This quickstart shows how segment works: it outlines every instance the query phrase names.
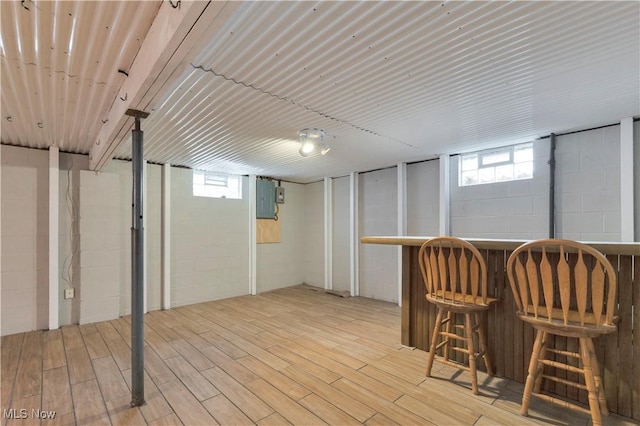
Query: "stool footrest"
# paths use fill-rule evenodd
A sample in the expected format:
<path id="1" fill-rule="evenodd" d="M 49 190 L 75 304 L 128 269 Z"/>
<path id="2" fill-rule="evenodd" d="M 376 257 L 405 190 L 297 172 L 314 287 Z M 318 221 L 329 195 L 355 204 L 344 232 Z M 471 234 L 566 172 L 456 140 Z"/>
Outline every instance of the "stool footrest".
<path id="1" fill-rule="evenodd" d="M 462 341 L 466 341 L 466 338 L 462 336 L 460 336 L 454 333 L 440 332 L 438 333 L 442 336 L 445 336 L 449 338 L 451 338 Z"/>
<path id="2" fill-rule="evenodd" d="M 549 395 L 541 393 L 535 393 L 534 391 L 531 395 L 539 398 L 570 409 L 589 415 L 591 415 L 590 410 L 582 406 L 564 400 L 559 398 L 553 397 Z"/>
<path id="3" fill-rule="evenodd" d="M 559 362 L 551 360 L 545 360 L 547 359 L 543 360 L 538 361 L 545 365 L 551 366 L 552 367 L 564 369 L 564 370 L 576 373 L 583 374 L 584 374 L 584 370 L 580 368 L 572 366 Z"/>
<path id="4" fill-rule="evenodd" d="M 555 382 L 578 388 L 583 390 L 588 391 L 588 389 L 585 385 L 575 381 L 569 380 L 554 376 L 545 375 L 541 376 L 546 379 L 551 380 Z"/>
<path id="5" fill-rule="evenodd" d="M 463 364 L 452 361 L 447 360 L 440 358 L 434 358 L 434 361 L 436 361 L 440 363 L 448 366 L 453 367 L 467 371 L 471 371 L 469 367 Z"/>
<path id="6" fill-rule="evenodd" d="M 574 358 L 578 359 L 582 358 L 578 352 L 566 351 L 547 347 L 546 350 L 549 352 L 556 354 Z"/>

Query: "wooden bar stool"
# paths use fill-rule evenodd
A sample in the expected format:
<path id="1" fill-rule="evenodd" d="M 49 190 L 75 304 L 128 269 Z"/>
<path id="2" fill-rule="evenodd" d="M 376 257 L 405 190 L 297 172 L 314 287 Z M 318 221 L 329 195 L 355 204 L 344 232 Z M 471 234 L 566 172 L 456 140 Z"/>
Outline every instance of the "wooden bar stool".
<path id="1" fill-rule="evenodd" d="M 572 409 L 590 414 L 594 425 L 601 425 L 601 415 L 608 415 L 608 411 L 593 342 L 594 337 L 616 331 L 616 271 L 603 254 L 587 245 L 573 241 L 553 239 L 544 239 L 523 244 L 512 253 L 507 262 L 507 272 L 517 308 L 517 316 L 534 327 L 536 334 L 522 401 L 521 414 L 527 416 L 531 395 Z M 589 410 L 580 405 L 541 393 L 541 385 L 543 378 L 588 391 Z M 579 353 L 551 348 L 552 335 L 564 336 L 579 339 Z M 543 374 L 545 366 L 577 373 L 584 378 L 584 382 Z M 568 362 L 574 359 L 580 366 Z M 555 360 L 549 359 L 550 354 L 555 355 Z M 566 358 L 566 362 L 558 361 Z"/>
<path id="2" fill-rule="evenodd" d="M 454 237 L 437 237 L 424 242 L 419 252 L 419 264 L 426 288 L 426 299 L 438 307 L 436 322 L 432 336 L 427 365 L 426 375 L 430 376 L 434 360 L 471 372 L 472 393 L 478 394 L 476 360 L 482 356 L 488 374 L 493 375 L 487 344 L 487 337 L 479 314 L 486 311 L 498 300 L 487 296 L 487 277 L 485 261 L 478 250 L 468 242 Z M 450 356 L 452 351 L 462 352 L 468 361 L 468 366 L 452 360 Z M 454 318 L 457 314 L 463 317 L 463 325 L 454 325 Z M 443 358 L 436 358 L 435 354 L 438 349 L 443 349 Z M 459 342 L 461 346 L 451 345 L 452 340 Z"/>

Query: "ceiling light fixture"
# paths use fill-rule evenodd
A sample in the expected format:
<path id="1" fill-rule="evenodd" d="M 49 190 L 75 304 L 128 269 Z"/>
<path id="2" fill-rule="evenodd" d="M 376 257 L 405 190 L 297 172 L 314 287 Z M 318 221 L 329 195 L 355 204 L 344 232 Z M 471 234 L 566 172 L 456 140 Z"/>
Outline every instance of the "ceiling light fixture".
<path id="1" fill-rule="evenodd" d="M 314 128 L 304 129 L 298 132 L 301 144 L 299 154 L 305 157 L 318 152 L 322 155 L 325 155 L 330 149 L 330 148 L 324 138 L 327 134 L 322 130 Z"/>

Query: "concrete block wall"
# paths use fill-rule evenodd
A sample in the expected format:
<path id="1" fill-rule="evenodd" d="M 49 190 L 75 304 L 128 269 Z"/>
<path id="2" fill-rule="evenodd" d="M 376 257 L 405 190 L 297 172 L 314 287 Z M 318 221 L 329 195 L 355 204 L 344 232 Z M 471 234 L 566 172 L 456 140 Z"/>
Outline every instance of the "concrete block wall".
<path id="1" fill-rule="evenodd" d="M 172 168 L 171 173 L 171 306 L 178 306 L 242 295 L 250 293 L 249 266 L 249 217 L 250 207 L 247 190 L 248 178 L 243 178 L 243 199 L 218 199 L 193 196 L 192 177 L 192 169 Z"/>
<path id="2" fill-rule="evenodd" d="M 112 314 L 113 318 L 129 312 L 130 288 L 131 163 L 113 161 L 102 174 L 89 173 L 87 156 L 60 154 L 60 296 L 60 324 L 95 321 Z M 2 145 L 1 150 L 1 281 L 2 335 L 48 327 L 48 152 Z M 247 177 L 243 181 L 245 200 L 221 200 L 192 197 L 191 170 L 172 168 L 172 302 L 174 306 L 249 293 L 249 203 L 246 197 Z M 557 137 L 557 236 L 570 239 L 615 241 L 620 239 L 620 212 L 619 125 L 606 128 Z M 533 180 L 457 188 L 457 157 L 451 158 L 451 226 L 453 235 L 483 238 L 545 238 L 548 231 L 548 139 L 534 142 L 535 168 Z M 324 281 L 324 232 L 323 181 L 307 185 L 287 184 L 287 203 L 283 208 L 283 242 L 278 245 L 263 245 L 258 248 L 258 292 L 306 282 L 322 288 Z M 359 235 L 397 235 L 397 171 L 392 168 L 359 174 Z M 431 161 L 407 165 L 408 235 L 435 235 L 438 231 L 439 162 Z M 397 249 L 392 246 L 360 245 L 360 295 L 397 302 Z M 148 166 L 147 243 L 148 309 L 158 309 L 160 304 L 160 235 L 161 167 L 152 164 Z M 348 177 L 333 179 L 333 288 L 348 290 Z M 640 123 L 634 123 L 635 164 L 635 240 L 640 238 Z M 105 266 L 115 275 L 112 285 L 101 286 L 102 274 L 94 272 Z M 65 301 L 63 294 L 65 286 L 76 287 L 77 298 Z M 82 250 L 68 263 L 74 243 L 74 232 L 82 234 L 75 240 Z M 72 221 L 72 209 L 82 208 L 84 221 Z M 117 295 L 117 310 L 111 305 Z M 111 214 L 117 216 L 116 223 L 111 223 Z M 108 207 L 99 203 L 111 199 Z"/>
<path id="3" fill-rule="evenodd" d="M 304 282 L 309 285 L 324 288 L 324 182 L 318 182 L 305 185 L 304 198 L 304 221 L 305 231 L 301 236 L 305 239 L 304 244 Z"/>
<path id="4" fill-rule="evenodd" d="M 584 241 L 620 241 L 620 126 L 612 126 L 556 137 L 555 206 L 555 237 Z M 529 239 L 546 238 L 549 234 L 549 168 L 548 163 L 550 142 L 548 138 L 534 142 L 534 179 L 463 187 L 458 187 L 458 157 L 452 157 L 451 168 L 451 230 L 453 235 L 464 237 Z"/>
<path id="5" fill-rule="evenodd" d="M 34 150 L 3 145 L 1 157 L 1 189 L 2 199 L 0 204 L 1 212 L 1 233 L 2 237 L 1 270 L 1 334 L 5 335 L 25 331 L 47 328 L 48 324 L 48 151 Z"/>
<path id="6" fill-rule="evenodd" d="M 410 236 L 434 236 L 439 234 L 439 198 L 440 194 L 439 183 L 439 160 L 431 160 L 407 165 L 407 234 Z"/>
<path id="7" fill-rule="evenodd" d="M 76 290 L 76 298 L 80 298 L 80 324 L 89 323 L 117 318 L 120 313 L 121 292 L 118 285 L 120 266 L 120 248 L 105 246 L 99 243 L 108 238 L 120 228 L 119 216 L 120 210 L 120 180 L 118 174 L 105 172 L 97 174 L 92 171 L 84 171 L 80 172 L 80 193 L 79 214 L 80 250 L 79 254 L 80 268 L 80 285 Z"/>
<path id="8" fill-rule="evenodd" d="M 108 163 L 104 170 L 118 176 L 119 198 L 115 203 L 119 206 L 118 211 L 118 222 L 117 227 L 114 231 L 117 237 L 120 265 L 117 279 L 119 295 L 119 316 L 131 314 L 131 238 L 132 216 L 131 205 L 132 207 L 132 163 L 127 161 L 121 161 L 115 160 Z M 143 215 L 147 212 L 143 210 Z"/>
<path id="9" fill-rule="evenodd" d="M 359 236 L 374 236 L 397 235 L 397 168 L 390 168 L 359 174 Z M 360 296 L 368 297 L 393 302 L 398 302 L 398 294 L 397 247 L 393 246 L 366 244 L 360 244 L 359 259 L 359 268 L 360 272 L 359 281 Z"/>
<path id="10" fill-rule="evenodd" d="M 60 157 L 59 228 L 59 324 L 63 325 L 112 319 L 130 313 L 131 162 L 114 160 L 100 173 L 89 172 L 87 156 L 62 153 Z M 1 190 L 1 273 L 2 335 L 48 328 L 48 151 L 2 145 Z M 172 302 L 173 306 L 211 300 L 249 293 L 249 202 L 247 196 L 248 178 L 243 179 L 244 200 L 208 199 L 192 196 L 191 170 L 172 168 Z M 148 311 L 160 308 L 161 286 L 160 231 L 162 183 L 160 166 L 148 164 L 146 205 L 147 303 Z M 287 255 L 277 256 L 282 265 L 288 264 L 290 268 L 268 268 L 269 272 L 281 271 L 263 288 L 278 288 L 303 282 L 303 242 L 299 237 L 304 227 L 304 192 L 301 185 L 291 184 L 288 194 L 289 210 L 282 213 L 289 219 L 284 229 L 286 252 L 300 257 L 292 261 Z M 75 288 L 75 299 L 64 299 L 64 288 Z"/>
<path id="11" fill-rule="evenodd" d="M 162 166 L 153 164 L 147 164 L 147 177 L 146 186 L 147 194 L 144 213 L 147 219 L 147 224 L 145 229 L 146 241 L 146 255 L 147 311 L 159 310 L 161 307 L 162 288 L 161 283 L 162 267 L 161 256 L 162 194 Z"/>
<path id="12" fill-rule="evenodd" d="M 620 125 L 557 137 L 556 162 L 556 237 L 584 241 L 621 241 L 620 176 Z"/>
<path id="13" fill-rule="evenodd" d="M 349 291 L 351 286 L 350 275 L 351 277 L 350 254 L 350 177 L 333 178 L 332 225 L 333 223 L 332 238 L 332 284 L 333 290 L 342 291 Z"/>
<path id="14" fill-rule="evenodd" d="M 548 199 L 549 173 L 548 158 L 550 145 L 548 138 L 534 142 L 534 175 L 532 179 L 459 187 L 458 179 L 459 156 L 452 156 L 450 166 L 450 219 L 451 235 L 469 238 L 526 239 L 545 238 L 548 234 Z"/>
<path id="15" fill-rule="evenodd" d="M 161 272 L 161 199 L 162 195 L 161 166 L 157 165 L 146 164 L 146 197 L 143 201 L 144 205 L 143 214 L 146 218 L 145 235 L 145 258 L 147 311 L 160 310 L 161 302 L 161 284 L 160 280 Z M 132 165 L 130 161 L 112 160 L 104 170 L 118 175 L 120 192 L 118 203 L 119 221 L 116 232 L 117 236 L 112 236 L 108 238 L 117 238 L 119 250 L 120 265 L 118 277 L 120 299 L 119 316 L 131 314 L 131 237 L 132 215 L 131 209 L 132 201 Z"/>
<path id="16" fill-rule="evenodd" d="M 280 243 L 257 244 L 257 256 L 256 287 L 258 293 L 300 284 L 305 281 L 305 266 L 306 238 L 301 237 L 307 230 L 307 222 L 305 216 L 305 185 L 282 182 L 285 192 L 285 203 L 280 205 L 278 214 L 281 225 L 281 239 Z"/>
<path id="17" fill-rule="evenodd" d="M 64 292 L 66 288 L 80 289 L 80 233 L 79 214 L 80 192 L 80 171 L 89 169 L 88 156 L 62 153 L 60 155 L 59 170 L 59 240 L 58 262 L 59 266 L 59 325 L 79 324 L 80 316 L 80 297 L 69 299 L 64 299 Z M 90 236 L 85 236 L 84 248 L 100 248 L 110 250 L 115 250 L 119 249 L 117 234 L 110 234 L 96 237 Z"/>

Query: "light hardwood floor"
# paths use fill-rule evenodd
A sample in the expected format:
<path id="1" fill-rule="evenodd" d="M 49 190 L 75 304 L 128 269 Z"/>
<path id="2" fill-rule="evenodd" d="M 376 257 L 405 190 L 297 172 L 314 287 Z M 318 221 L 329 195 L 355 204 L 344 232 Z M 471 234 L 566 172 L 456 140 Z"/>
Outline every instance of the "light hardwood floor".
<path id="1" fill-rule="evenodd" d="M 130 317 L 94 324 L 64 327 L 60 330 L 31 332 L 3 337 L 1 347 L 1 397 L 4 425 L 57 424 L 242 425 L 331 424 L 404 425 L 591 424 L 588 416 L 564 410 L 540 401 L 534 401 L 528 418 L 518 415 L 522 384 L 480 375 L 481 395 L 473 396 L 467 374 L 439 364 L 434 369 L 435 378 L 424 378 L 427 353 L 400 346 L 400 309 L 393 304 L 362 298 L 341 298 L 307 286 L 299 286 L 251 296 L 246 296 L 145 314 L 145 384 L 146 404 L 139 408 L 130 408 Z M 34 409 L 56 412 L 53 420 L 36 420 Z M 606 425 L 633 424 L 630 420 L 612 415 L 605 419 Z M 26 409 L 26 420 L 12 419 L 5 409 L 15 409 L 13 417 L 20 417 Z"/>

